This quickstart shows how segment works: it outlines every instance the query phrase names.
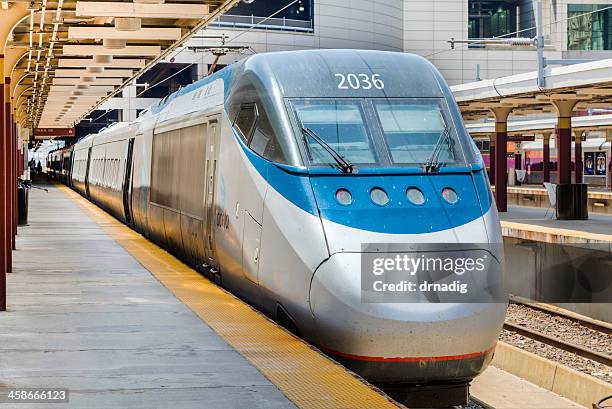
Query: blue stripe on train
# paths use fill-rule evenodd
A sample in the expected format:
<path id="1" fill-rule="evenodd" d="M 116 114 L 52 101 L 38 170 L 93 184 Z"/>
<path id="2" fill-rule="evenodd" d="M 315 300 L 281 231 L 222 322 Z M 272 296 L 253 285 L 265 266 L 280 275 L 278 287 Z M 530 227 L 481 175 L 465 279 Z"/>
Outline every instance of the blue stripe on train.
<path id="1" fill-rule="evenodd" d="M 317 215 L 332 222 L 358 229 L 389 234 L 418 234 L 438 232 L 463 225 L 477 219 L 489 210 L 492 203 L 483 170 L 472 173 L 451 173 L 396 175 L 381 175 L 376 173 L 356 175 L 292 173 L 280 168 L 251 151 L 235 133 L 233 133 L 248 159 L 267 183 L 289 201 L 310 214 Z M 407 187 L 418 187 L 425 194 L 426 202 L 421 206 L 413 205 L 407 200 L 406 193 Z M 389 204 L 383 207 L 374 204 L 370 198 L 370 190 L 375 187 L 383 188 L 389 195 Z M 341 205 L 335 199 L 336 191 L 341 188 L 348 189 L 353 194 L 353 203 L 348 206 Z M 456 191 L 460 199 L 456 205 L 449 204 L 442 199 L 441 192 L 445 187 L 451 187 Z"/>

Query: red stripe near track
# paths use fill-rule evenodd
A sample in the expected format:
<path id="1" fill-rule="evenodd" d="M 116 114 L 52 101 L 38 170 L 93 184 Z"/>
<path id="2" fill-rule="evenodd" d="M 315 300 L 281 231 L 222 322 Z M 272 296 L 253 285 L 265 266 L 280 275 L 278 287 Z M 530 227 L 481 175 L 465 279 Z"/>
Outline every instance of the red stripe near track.
<path id="1" fill-rule="evenodd" d="M 484 351 L 465 354 L 444 356 L 413 357 L 376 357 L 356 355 L 341 352 L 325 347 L 319 346 L 319 348 L 327 353 L 354 360 L 378 362 L 417 362 L 426 361 L 430 362 L 459 360 L 480 357 L 489 354 L 494 350 L 495 346 L 492 347 Z"/>

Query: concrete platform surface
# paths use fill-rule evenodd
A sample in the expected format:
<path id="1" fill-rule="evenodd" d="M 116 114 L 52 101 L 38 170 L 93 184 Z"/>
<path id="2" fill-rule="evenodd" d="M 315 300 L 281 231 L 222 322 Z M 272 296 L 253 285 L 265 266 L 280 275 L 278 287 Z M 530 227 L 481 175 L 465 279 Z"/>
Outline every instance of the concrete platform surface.
<path id="1" fill-rule="evenodd" d="M 577 231 L 596 234 L 609 235 L 612 241 L 612 216 L 603 214 L 590 214 L 588 220 L 558 220 L 554 218 L 554 209 L 551 209 L 546 216 L 546 209 L 533 207 L 513 206 L 508 206 L 508 212 L 500 213 L 502 221 L 514 222 L 546 227 Z"/>
<path id="2" fill-rule="evenodd" d="M 14 273 L 8 277 L 8 312 L 0 314 L 0 388 L 69 388 L 70 404 L 0 404 L 2 408 L 70 407 L 75 408 L 278 408 L 295 407 L 282 392 L 182 303 L 114 240 L 72 200 L 58 189 L 51 187 L 49 193 L 31 190 L 29 226 L 19 229 L 18 250 L 14 252 Z"/>
<path id="3" fill-rule="evenodd" d="M 472 396 L 486 405 L 496 409 L 574 409 L 583 407 L 567 399 L 518 377 L 495 367 L 489 366 L 484 372 L 472 382 L 470 392 Z"/>

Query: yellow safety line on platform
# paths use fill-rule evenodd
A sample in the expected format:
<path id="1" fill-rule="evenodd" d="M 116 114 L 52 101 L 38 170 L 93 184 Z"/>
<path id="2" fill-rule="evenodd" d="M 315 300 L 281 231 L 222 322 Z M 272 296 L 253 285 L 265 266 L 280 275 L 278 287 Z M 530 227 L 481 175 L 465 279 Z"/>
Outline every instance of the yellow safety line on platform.
<path id="1" fill-rule="evenodd" d="M 173 256 L 123 224 L 67 187 L 59 186 L 63 192 L 91 214 L 92 218 L 120 245 L 158 279 L 161 283 L 274 384 L 299 408 L 396 408 L 397 406 L 368 385 L 303 341 L 281 328 L 262 314 L 211 282 Z"/>

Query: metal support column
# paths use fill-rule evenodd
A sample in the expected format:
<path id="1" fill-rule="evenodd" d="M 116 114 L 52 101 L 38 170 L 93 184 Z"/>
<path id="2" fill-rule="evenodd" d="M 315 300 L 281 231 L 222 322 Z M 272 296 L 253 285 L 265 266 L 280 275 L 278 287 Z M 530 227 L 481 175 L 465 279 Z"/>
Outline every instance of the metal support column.
<path id="1" fill-rule="evenodd" d="M 583 183 L 583 171 L 582 148 L 582 141 L 584 134 L 582 131 L 575 131 L 575 147 L 574 152 L 575 174 L 575 183 Z"/>
<path id="2" fill-rule="evenodd" d="M 543 182 L 548 184 L 551 180 L 550 173 L 550 140 L 551 132 L 545 132 L 542 134 L 543 138 Z"/>
<path id="3" fill-rule="evenodd" d="M 558 113 L 557 132 L 557 151 L 558 173 L 557 182 L 559 185 L 572 184 L 571 171 L 571 159 L 572 135 L 571 118 L 572 112 L 577 102 L 576 100 L 560 100 L 558 101 L 553 101 Z"/>
<path id="4" fill-rule="evenodd" d="M 495 116 L 495 159 L 496 163 L 495 170 L 495 195 L 498 212 L 507 212 L 507 120 L 512 110 L 512 107 L 500 107 L 491 109 Z"/>
<path id="5" fill-rule="evenodd" d="M 495 165 L 496 161 L 495 156 L 495 135 L 493 134 L 490 139 L 489 152 L 489 160 L 490 164 L 489 169 L 489 176 L 491 185 L 494 186 L 495 184 Z"/>
<path id="6" fill-rule="evenodd" d="M 5 129 L 5 153 L 4 157 L 6 162 L 5 182 L 6 190 L 6 226 L 5 230 L 6 238 L 8 244 L 7 261 L 8 266 L 12 266 L 12 251 L 14 248 L 13 223 L 13 207 L 14 193 L 13 172 L 14 163 L 13 156 L 13 150 L 14 146 L 13 141 L 11 119 L 10 94 L 10 77 L 4 77 L 5 89 L 4 105 Z"/>
<path id="7" fill-rule="evenodd" d="M 5 91 L 4 78 L 4 55 L 0 53 L 0 220 L 2 223 L 2 227 L 0 230 L 0 311 L 6 311 L 6 275 L 8 271 L 7 253 L 10 252 L 10 245 L 6 241 L 6 236 L 4 231 L 7 230 L 7 207 L 5 178 L 6 166 L 5 158 L 6 144 L 5 132 L 6 128 L 4 110 L 5 103 L 4 102 Z"/>
<path id="8" fill-rule="evenodd" d="M 18 165 L 19 163 L 18 158 L 17 133 L 12 108 L 13 108 L 12 103 L 13 98 L 11 98 L 11 103 L 9 106 L 11 110 L 10 113 L 11 138 L 12 150 L 12 164 L 11 168 L 12 172 L 12 225 L 12 249 L 16 250 L 16 240 L 18 220 L 18 194 L 17 187 Z"/>

